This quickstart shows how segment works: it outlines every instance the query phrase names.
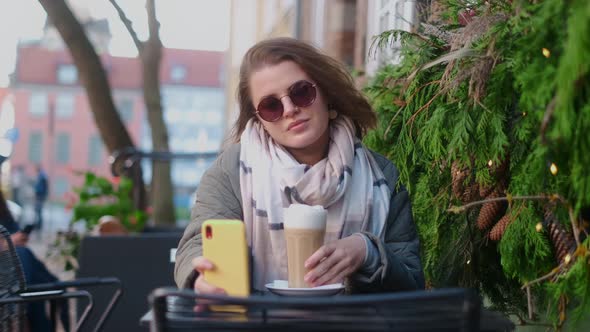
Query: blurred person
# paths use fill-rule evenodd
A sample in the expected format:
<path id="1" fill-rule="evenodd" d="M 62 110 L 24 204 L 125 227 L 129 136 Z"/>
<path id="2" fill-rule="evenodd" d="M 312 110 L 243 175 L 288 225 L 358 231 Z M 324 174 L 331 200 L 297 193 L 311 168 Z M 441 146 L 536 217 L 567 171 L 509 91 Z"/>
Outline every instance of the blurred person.
<path id="1" fill-rule="evenodd" d="M 23 190 L 27 182 L 24 167 L 23 165 L 17 165 L 12 173 L 11 179 L 10 184 L 11 182 L 12 196 L 12 201 L 21 206 L 23 201 Z"/>
<path id="2" fill-rule="evenodd" d="M 324 245 L 307 259 L 305 282 L 313 287 L 346 281 L 349 293 L 404 291 L 424 288 L 424 279 L 419 252 L 419 240 L 413 219 L 408 192 L 399 182 L 399 172 L 393 163 L 362 145 L 362 138 L 367 131 L 375 127 L 377 118 L 368 101 L 356 87 L 352 78 L 341 64 L 306 43 L 291 38 L 278 38 L 260 42 L 248 50 L 242 62 L 238 87 L 239 115 L 234 126 L 234 145 L 227 147 L 201 179 L 191 221 L 187 227 L 178 247 L 175 269 L 175 281 L 180 288 L 191 288 L 200 293 L 225 293 L 224 289 L 208 283 L 203 277 L 203 271 L 215 269 L 215 263 L 202 256 L 201 224 L 208 219 L 238 219 L 244 221 L 253 263 L 251 267 L 254 291 L 265 291 L 265 283 L 287 279 L 286 254 L 282 210 L 292 204 L 321 205 L 327 210 L 327 225 Z"/>
<path id="3" fill-rule="evenodd" d="M 34 204 L 35 214 L 35 224 L 37 229 L 41 230 L 43 225 L 43 209 L 49 193 L 49 181 L 46 174 L 40 165 L 36 166 L 37 175 L 33 185 L 34 189 L 35 200 Z"/>
<path id="4" fill-rule="evenodd" d="M 27 285 L 55 282 L 58 280 L 35 255 L 27 246 L 29 235 L 21 231 L 9 209 L 2 191 L 0 189 L 0 223 L 11 235 L 11 239 L 15 247 L 16 253 L 21 263 L 25 279 Z M 48 332 L 54 331 L 54 328 L 50 321 L 46 312 L 45 302 L 32 302 L 27 305 L 27 321 L 31 331 Z M 68 312 L 68 306 L 66 300 L 61 303 L 62 308 L 61 316 L 62 322 L 65 327 L 69 327 Z"/>

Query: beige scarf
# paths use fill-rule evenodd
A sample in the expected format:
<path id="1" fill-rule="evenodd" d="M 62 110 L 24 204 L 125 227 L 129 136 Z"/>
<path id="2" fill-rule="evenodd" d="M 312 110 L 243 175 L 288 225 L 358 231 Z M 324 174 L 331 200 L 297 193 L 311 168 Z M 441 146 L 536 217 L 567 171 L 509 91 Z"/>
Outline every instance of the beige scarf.
<path id="1" fill-rule="evenodd" d="M 330 144 L 328 156 L 311 167 L 297 162 L 289 152 L 271 138 L 258 121 L 250 120 L 241 136 L 240 169 L 240 180 L 244 219 L 247 232 L 247 239 L 253 255 L 253 287 L 258 290 L 265 290 L 265 284 L 278 279 L 287 280 L 287 262 L 286 247 L 283 229 L 283 209 L 293 203 L 313 205 L 322 205 L 328 212 L 325 241 L 327 243 L 361 231 L 368 231 L 382 238 L 390 201 L 391 193 L 381 170 L 370 152 L 354 135 L 354 126 L 351 120 L 343 115 L 330 122 Z"/>

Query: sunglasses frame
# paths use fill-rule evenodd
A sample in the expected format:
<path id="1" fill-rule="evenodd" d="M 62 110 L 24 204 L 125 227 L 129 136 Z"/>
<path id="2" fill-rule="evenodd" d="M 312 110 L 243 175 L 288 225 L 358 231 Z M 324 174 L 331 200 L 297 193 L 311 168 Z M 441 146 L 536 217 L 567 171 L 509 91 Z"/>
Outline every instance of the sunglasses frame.
<path id="1" fill-rule="evenodd" d="M 313 104 L 317 97 L 317 84 L 311 82 L 307 80 L 298 80 L 289 86 L 288 93 L 283 95 L 279 97 L 271 96 L 266 96 L 259 102 L 255 112 L 260 118 L 267 122 L 275 122 L 282 118 L 284 113 L 284 106 L 282 100 L 284 97 L 288 96 L 293 104 L 298 108 L 303 107 L 307 107 Z M 301 82 L 310 84 L 314 91 L 314 96 L 308 104 L 304 105 L 297 105 L 293 100 L 291 96 L 292 90 L 294 86 Z M 281 105 L 281 110 L 280 114 L 276 119 L 270 120 L 265 119 L 261 114 L 258 109 L 260 108 L 260 104 L 267 98 L 274 98 L 278 100 Z"/>

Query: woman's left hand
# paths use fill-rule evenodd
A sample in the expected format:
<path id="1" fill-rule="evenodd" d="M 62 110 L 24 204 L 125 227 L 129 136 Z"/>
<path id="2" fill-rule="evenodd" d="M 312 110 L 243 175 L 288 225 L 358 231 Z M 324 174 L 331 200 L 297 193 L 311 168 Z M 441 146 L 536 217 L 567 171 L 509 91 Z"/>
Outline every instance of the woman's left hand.
<path id="1" fill-rule="evenodd" d="M 366 244 L 364 239 L 361 234 L 356 234 L 327 244 L 321 247 L 311 256 L 305 261 L 305 267 L 310 271 L 306 274 L 304 279 L 310 286 L 315 287 L 323 285 L 342 282 L 347 277 L 356 271 L 362 264 L 365 258 L 366 250 Z"/>

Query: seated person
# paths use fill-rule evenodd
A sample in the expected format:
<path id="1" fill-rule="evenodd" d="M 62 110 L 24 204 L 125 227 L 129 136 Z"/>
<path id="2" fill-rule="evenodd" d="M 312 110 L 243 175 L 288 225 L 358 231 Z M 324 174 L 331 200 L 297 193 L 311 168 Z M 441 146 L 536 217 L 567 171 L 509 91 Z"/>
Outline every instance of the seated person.
<path id="1" fill-rule="evenodd" d="M 419 255 L 419 242 L 406 189 L 398 183 L 399 173 L 395 166 L 383 156 L 368 149 L 362 143 L 363 134 L 376 126 L 377 118 L 369 103 L 357 89 L 352 78 L 341 64 L 305 43 L 294 39 L 280 38 L 259 42 L 246 53 L 241 66 L 238 93 L 240 112 L 234 127 L 235 144 L 227 147 L 201 179 L 191 221 L 178 246 L 174 278 L 179 288 L 192 288 L 201 293 L 224 293 L 223 289 L 208 283 L 201 277 L 204 270 L 214 269 L 214 263 L 202 256 L 201 224 L 208 219 L 238 219 L 245 222 L 248 244 L 252 251 L 253 262 L 251 279 L 255 291 L 265 291 L 265 284 L 278 279 L 287 279 L 286 263 L 286 251 L 282 223 L 283 209 L 293 203 L 323 206 L 327 211 L 327 225 L 324 245 L 305 262 L 310 270 L 304 279 L 312 287 L 345 281 L 348 293 L 401 291 L 424 289 L 424 277 Z"/>
<path id="2" fill-rule="evenodd" d="M 11 213 L 1 190 L 0 191 L 0 224 L 6 228 L 11 235 L 11 239 L 15 247 L 16 253 L 21 263 L 25 279 L 26 285 L 55 282 L 58 280 L 34 254 L 26 245 L 28 241 L 28 234 L 21 231 L 19 226 L 16 222 Z M 42 332 L 55 330 L 52 325 L 47 316 L 45 308 L 45 302 L 32 302 L 27 305 L 27 320 L 31 331 L 37 331 Z M 62 322 L 68 331 L 69 326 L 67 301 L 62 301 Z"/>

